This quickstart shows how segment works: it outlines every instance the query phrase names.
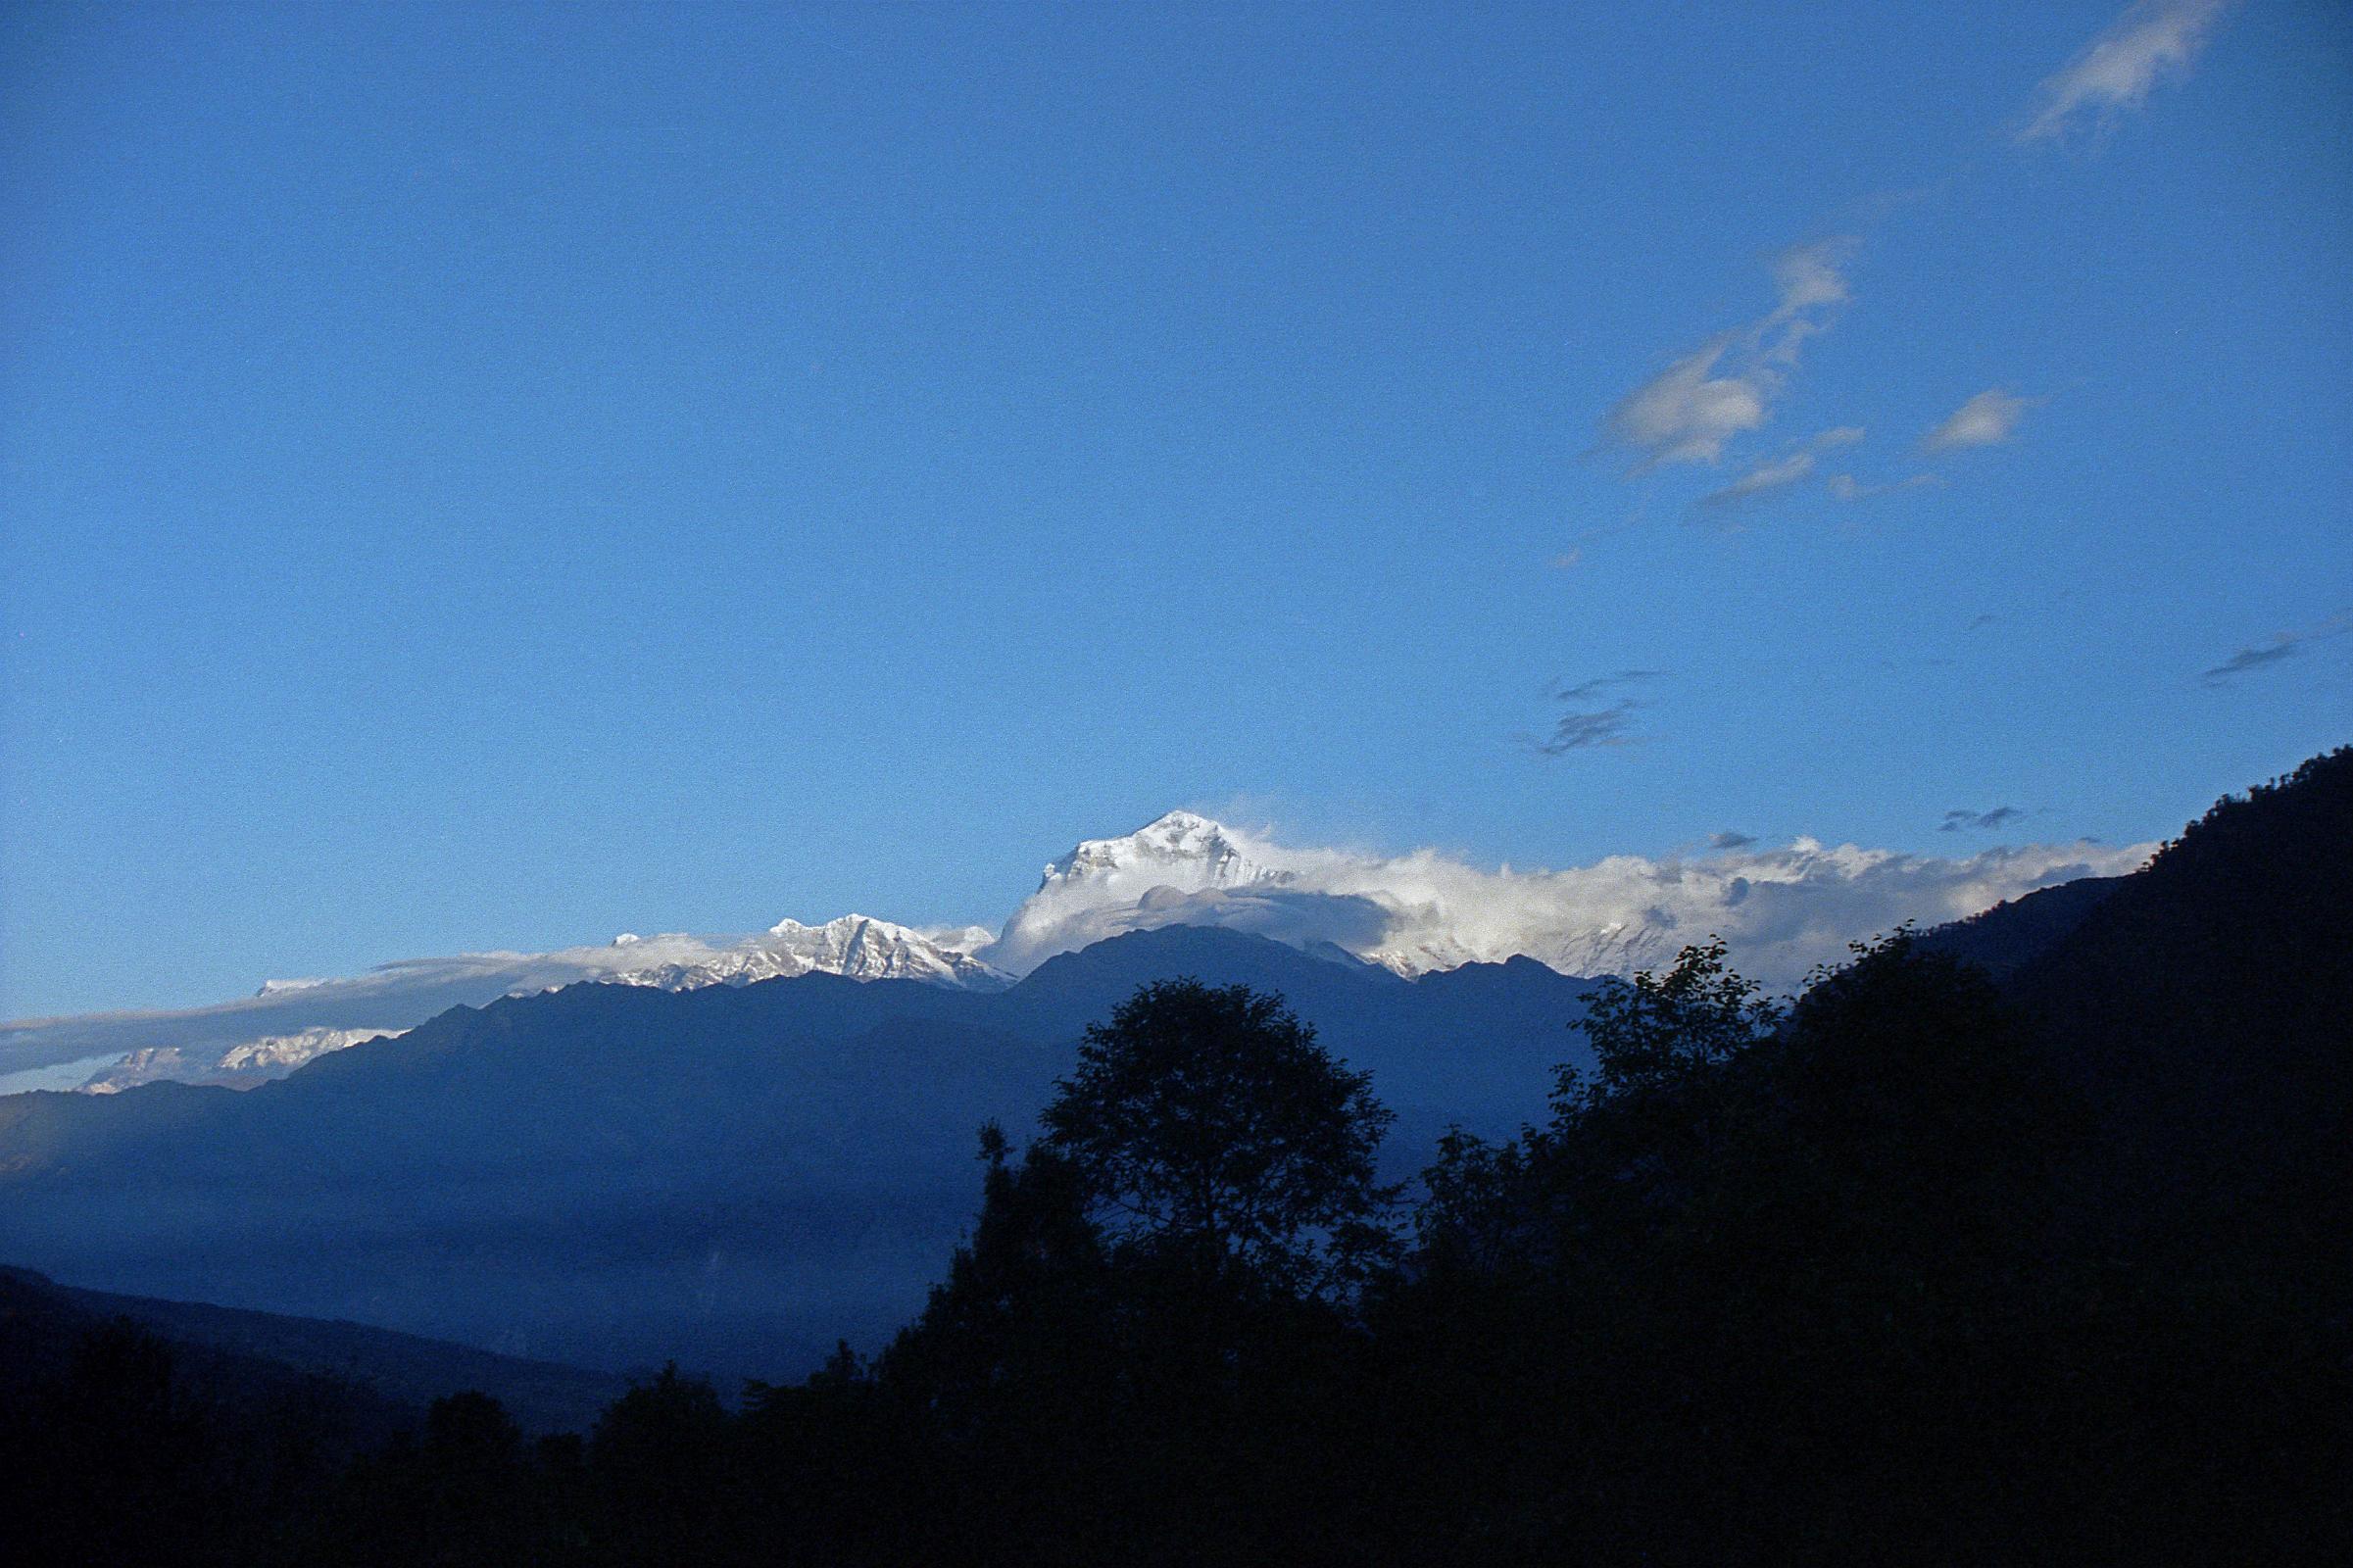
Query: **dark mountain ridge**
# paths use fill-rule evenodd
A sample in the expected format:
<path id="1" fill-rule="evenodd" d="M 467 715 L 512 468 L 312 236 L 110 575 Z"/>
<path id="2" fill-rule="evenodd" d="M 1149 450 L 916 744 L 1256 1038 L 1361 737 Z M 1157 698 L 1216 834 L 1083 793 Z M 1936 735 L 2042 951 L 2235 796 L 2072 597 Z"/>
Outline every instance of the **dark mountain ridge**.
<path id="1" fill-rule="evenodd" d="M 1997 981 L 2004 981 L 2076 930 L 2128 878 L 2118 877 L 2085 877 L 2038 890 L 2000 904 L 1977 915 L 1922 932 L 1917 940 L 1923 951 L 1943 954 L 1983 969 Z"/>
<path id="2" fill-rule="evenodd" d="M 106 1097 L 46 1093 L 0 1098 L 0 1256 L 97 1287 L 352 1320 L 578 1364 L 641 1371 L 672 1356 L 728 1376 L 804 1372 L 843 1334 L 871 1342 L 909 1314 L 971 1212 L 974 1131 L 987 1118 L 1026 1127 L 1070 1060 L 1079 1033 L 1146 981 L 1183 975 L 1281 992 L 1400 1114 L 1390 1151 L 1397 1175 L 1417 1170 L 1449 1123 L 1506 1132 L 1541 1102 L 1554 1064 L 1577 1055 L 1581 982 L 1523 959 L 1412 981 L 1231 930 L 1180 927 L 1130 934 L 1050 961 L 1016 987 L 992 996 L 821 974 L 684 992 L 596 983 L 448 1011 L 401 1037 L 354 1046 L 247 1092 L 158 1083 Z"/>
<path id="3" fill-rule="evenodd" d="M 2207 1215 L 2207 1229 L 2261 1259 L 2246 1270 L 2341 1302 L 2353 1300 L 2353 747 L 2310 760 L 2290 775 L 2219 803 L 2071 931 L 2018 970 L 2009 989 L 2090 1102 L 2117 1156 L 2109 1187 L 2092 1198 L 2102 1212 L 2163 1231 L 2186 1231 L 2185 1213 Z M 2207 1257 L 2187 1254 L 2171 1261 L 2185 1269 L 2210 1266 Z"/>
<path id="4" fill-rule="evenodd" d="M 2130 877 L 2083 879 L 2037 892 L 1918 937 L 1919 948 L 1980 966 L 2002 987 L 2098 1114 L 2142 1184 L 2175 1201 L 2241 1201 L 2280 1181 L 2328 1186 L 2329 1152 L 2344 1148 L 2353 1090 L 2353 930 L 2346 894 L 2353 885 L 2353 748 L 2339 748 L 2243 795 L 2225 797 Z"/>

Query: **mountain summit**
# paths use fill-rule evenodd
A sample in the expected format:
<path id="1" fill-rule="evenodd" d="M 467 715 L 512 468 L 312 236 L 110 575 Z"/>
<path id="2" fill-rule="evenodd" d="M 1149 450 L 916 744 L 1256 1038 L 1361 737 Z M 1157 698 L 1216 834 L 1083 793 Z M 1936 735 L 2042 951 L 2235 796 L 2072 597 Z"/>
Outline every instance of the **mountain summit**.
<path id="1" fill-rule="evenodd" d="M 1794 985 L 1816 962 L 1836 958 L 1846 941 L 1907 921 L 1936 926 L 2049 884 L 2133 869 L 2151 848 L 2072 844 L 1990 848 L 1960 860 L 1798 839 L 1779 848 L 1756 845 L 1653 858 L 1622 855 L 1564 870 L 1484 869 L 1429 848 L 1393 855 L 1349 849 L 1288 846 L 1190 811 L 1174 810 L 1124 836 L 1086 841 L 1046 868 L 1040 884 L 979 956 L 1010 974 L 1024 974 L 1054 956 L 1129 932 L 1180 925 L 1227 926 L 1311 952 L 1338 951 L 1407 977 L 1525 955 L 1568 974 L 1627 973 L 1671 962 L 1681 946 L 1714 932 L 1726 936 L 1748 972 L 1770 986 Z"/>
<path id="2" fill-rule="evenodd" d="M 1040 893 L 1050 892 L 1058 884 L 1080 881 L 1103 884 L 1143 877 L 1152 878 L 1149 885 L 1170 885 L 1185 891 L 1286 879 L 1287 874 L 1260 862 L 1238 840 L 1238 836 L 1222 824 L 1190 811 L 1172 810 L 1133 833 L 1121 837 L 1084 841 L 1068 855 L 1047 866 Z"/>
<path id="3" fill-rule="evenodd" d="M 960 989 L 987 991 L 1005 988 L 1011 978 L 956 947 L 903 925 L 853 913 L 816 926 L 786 918 L 764 933 L 698 956 L 626 969 L 610 977 L 619 983 L 681 991 L 715 984 L 738 985 L 823 971 L 860 980 L 905 979 Z"/>
<path id="4" fill-rule="evenodd" d="M 1178 899 L 1235 889 L 1282 887 L 1295 880 L 1295 872 L 1269 863 L 1281 854 L 1206 817 L 1180 808 L 1123 836 L 1087 840 L 1045 867 L 1039 888 L 1016 909 L 988 955 L 1001 966 L 1022 973 L 1047 957 L 1120 931 L 1169 923 L 1230 923 L 1189 907 L 1187 919 L 1122 918 L 1126 911 L 1169 908 Z"/>

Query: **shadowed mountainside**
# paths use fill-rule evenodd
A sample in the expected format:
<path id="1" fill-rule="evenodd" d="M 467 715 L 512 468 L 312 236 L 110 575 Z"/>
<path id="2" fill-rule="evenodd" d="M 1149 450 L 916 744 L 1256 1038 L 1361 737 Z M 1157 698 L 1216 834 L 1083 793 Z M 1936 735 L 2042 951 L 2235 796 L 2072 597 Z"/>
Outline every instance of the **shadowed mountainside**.
<path id="1" fill-rule="evenodd" d="M 2119 877 L 2084 877 L 2010 900 L 1975 916 L 1923 932 L 1917 940 L 1921 951 L 1943 954 L 1981 968 L 1997 981 L 2003 981 L 2076 930 L 2127 879 Z"/>
<path id="2" fill-rule="evenodd" d="M 523 1354 L 625 1371 L 676 1358 L 725 1374 L 780 1376 L 810 1368 L 842 1334 L 871 1340 L 907 1317 L 969 1216 L 973 1130 L 986 1118 L 1024 1125 L 1044 1102 L 1084 1026 L 1146 981 L 1179 975 L 1280 991 L 1400 1112 L 1392 1164 L 1412 1171 L 1449 1122 L 1504 1132 L 1540 1101 L 1553 1064 L 1577 1056 L 1581 982 L 1523 959 L 1402 982 L 1387 971 L 1223 929 L 1172 928 L 1131 934 L 1051 961 L 1012 990 L 991 996 L 824 974 L 678 993 L 598 984 L 448 1011 L 401 1038 L 360 1045 L 247 1092 L 155 1084 L 107 1097 L 36 1093 L 0 1099 L 0 1256 L 98 1287 L 368 1322 Z"/>

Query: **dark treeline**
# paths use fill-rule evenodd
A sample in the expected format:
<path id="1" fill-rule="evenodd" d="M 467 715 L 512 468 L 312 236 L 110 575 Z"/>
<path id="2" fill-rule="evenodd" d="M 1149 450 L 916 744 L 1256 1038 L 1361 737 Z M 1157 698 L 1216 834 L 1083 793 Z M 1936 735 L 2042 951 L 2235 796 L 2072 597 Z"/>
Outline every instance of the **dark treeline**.
<path id="1" fill-rule="evenodd" d="M 18 1396 L 59 1426 L 0 1432 L 0 1506 L 80 1560 L 495 1564 L 1430 1562 L 2340 1562 L 2353 1541 L 2353 1232 L 2345 1179 L 2353 1040 L 2353 751 L 2216 809 L 2002 979 L 1903 932 L 1868 946 L 1787 1006 L 1765 1000 L 1702 944 L 1665 973 L 1603 983 L 1590 1001 L 1595 1070 L 1561 1072 L 1544 1120 L 1505 1144 L 1448 1138 L 1409 1206 L 1373 1175 L 1387 1111 L 1273 996 L 1180 981 L 1148 987 L 1094 1029 L 1030 1141 L 983 1130 L 978 1217 L 920 1317 L 869 1362 L 844 1350 L 804 1385 L 750 1388 L 733 1409 L 706 1383 L 668 1373 L 616 1400 L 586 1436 L 528 1441 L 492 1399 L 463 1395 L 355 1461 L 224 1465 L 222 1454 L 285 1446 L 269 1422 L 232 1428 L 174 1398 L 166 1348 L 112 1329 Z"/>

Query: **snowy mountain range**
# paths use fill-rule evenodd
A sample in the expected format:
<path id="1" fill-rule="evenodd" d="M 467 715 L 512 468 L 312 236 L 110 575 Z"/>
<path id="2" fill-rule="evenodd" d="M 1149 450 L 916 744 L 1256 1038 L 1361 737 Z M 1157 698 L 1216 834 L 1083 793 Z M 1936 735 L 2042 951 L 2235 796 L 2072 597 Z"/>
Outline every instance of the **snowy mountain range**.
<path id="1" fill-rule="evenodd" d="M 447 1008 L 592 981 L 681 991 L 823 972 L 863 980 L 907 980 L 962 991 L 999 991 L 1048 959 L 1130 932 L 1187 924 L 1243 930 L 1309 952 L 1357 957 L 1407 977 L 1525 955 L 1569 975 L 1663 966 L 1685 943 L 1722 934 L 1744 972 L 1774 987 L 1793 986 L 1813 964 L 1842 956 L 1846 943 L 1907 921 L 1941 925 L 2050 884 L 2134 869 L 2153 848 L 2076 844 L 1989 849 L 1963 858 L 1926 857 L 1799 839 L 1781 849 L 1744 844 L 1690 856 L 1621 856 L 1559 871 L 1486 870 L 1429 849 L 1397 856 L 1292 845 L 1179 809 L 1123 836 L 1084 841 L 1049 866 L 998 934 L 981 927 L 914 927 L 852 913 L 814 926 L 789 919 L 748 937 L 624 934 L 610 943 L 538 954 L 496 952 L 399 961 L 352 977 L 268 981 L 252 998 L 172 1012 L 103 1014 L 0 1024 L 0 1094 L 33 1088 L 118 1089 L 160 1079 L 248 1086 L 280 1075 L 320 1054 L 411 1027 Z"/>
<path id="2" fill-rule="evenodd" d="M 405 1030 L 309 1028 L 290 1035 L 266 1036 L 217 1052 L 172 1046 L 153 1047 L 135 1051 L 88 1078 L 81 1087 L 90 1093 L 111 1094 L 148 1083 L 166 1081 L 243 1088 L 280 1077 L 319 1055 L 372 1039 L 398 1037 Z"/>
<path id="3" fill-rule="evenodd" d="M 715 984 L 738 985 L 826 971 L 858 980 L 904 979 L 966 990 L 987 991 L 1005 988 L 1014 978 L 973 957 L 969 949 L 985 944 L 991 935 L 984 927 L 930 934 L 854 913 L 814 927 L 787 918 L 760 935 L 711 951 L 707 957 L 667 959 L 609 976 L 619 983 L 681 991 Z M 646 940 L 626 933 L 613 941 L 616 949 L 643 947 Z"/>

